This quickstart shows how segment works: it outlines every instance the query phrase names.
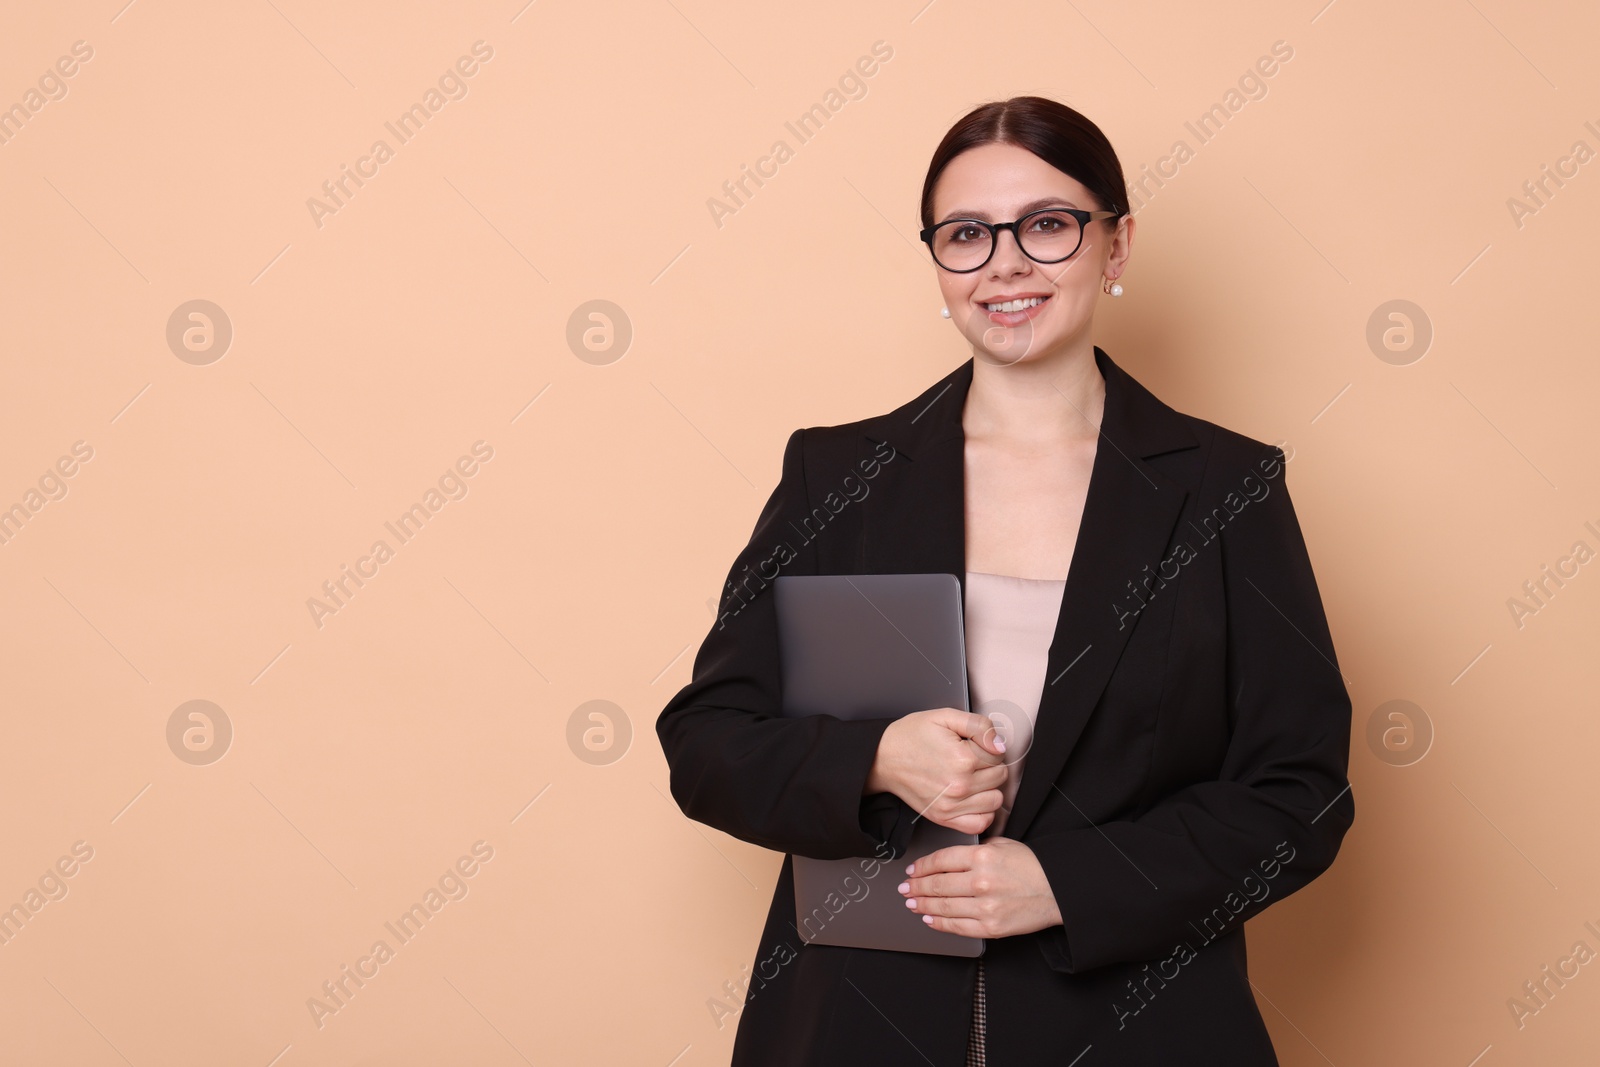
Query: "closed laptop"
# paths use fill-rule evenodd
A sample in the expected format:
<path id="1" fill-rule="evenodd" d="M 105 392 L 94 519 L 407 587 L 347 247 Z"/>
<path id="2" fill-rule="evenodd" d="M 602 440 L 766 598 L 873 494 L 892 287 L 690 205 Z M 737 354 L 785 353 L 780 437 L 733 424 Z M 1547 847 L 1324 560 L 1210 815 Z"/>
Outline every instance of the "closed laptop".
<path id="1" fill-rule="evenodd" d="M 846 720 L 892 717 L 942 707 L 970 710 L 960 583 L 953 573 L 803 575 L 777 576 L 774 584 L 782 673 L 782 704 L 785 717 L 827 713 Z M 793 855 L 797 933 L 809 943 L 975 957 L 983 953 L 984 940 L 935 930 L 908 908 L 897 889 L 908 863 L 946 846 L 976 844 L 979 838 L 918 817 L 904 858 L 886 863 L 875 857 L 827 860 Z"/>

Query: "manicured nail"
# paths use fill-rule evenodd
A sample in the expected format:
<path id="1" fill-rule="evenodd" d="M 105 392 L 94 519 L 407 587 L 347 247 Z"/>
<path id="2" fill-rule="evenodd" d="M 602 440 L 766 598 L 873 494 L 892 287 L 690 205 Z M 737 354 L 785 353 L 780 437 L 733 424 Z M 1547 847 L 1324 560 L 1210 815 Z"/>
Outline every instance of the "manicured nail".
<path id="1" fill-rule="evenodd" d="M 933 921 L 933 917 L 930 915 L 924 915 L 922 920 L 926 923 L 931 925 Z"/>
<path id="2" fill-rule="evenodd" d="M 915 864 L 913 863 L 906 868 L 906 873 L 909 875 L 914 875 L 914 870 Z"/>
<path id="3" fill-rule="evenodd" d="M 907 894 L 909 891 L 909 882 L 903 882 L 898 886 L 898 890 L 903 894 Z"/>
<path id="4" fill-rule="evenodd" d="M 1001 752 L 1006 752 L 1006 745 L 1004 739 L 997 736 L 995 742 L 996 748 Z"/>
<path id="5" fill-rule="evenodd" d="M 905 901 L 908 908 L 914 909 L 916 905 L 916 900 L 913 898 L 909 898 Z"/>

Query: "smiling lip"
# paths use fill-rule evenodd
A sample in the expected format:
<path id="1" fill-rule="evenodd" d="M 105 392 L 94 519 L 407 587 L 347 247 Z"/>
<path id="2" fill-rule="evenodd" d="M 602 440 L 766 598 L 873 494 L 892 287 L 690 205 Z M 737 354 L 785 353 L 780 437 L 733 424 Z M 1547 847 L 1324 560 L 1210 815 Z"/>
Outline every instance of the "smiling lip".
<path id="1" fill-rule="evenodd" d="M 1022 299 L 1030 299 L 1034 297 L 1043 297 L 1048 298 L 1051 294 L 1047 292 L 1025 292 L 1016 294 L 1004 295 L 979 299 L 975 301 L 981 305 L 1005 302 Z"/>
<path id="2" fill-rule="evenodd" d="M 994 324 L 1008 327 L 1017 326 L 1034 318 L 1047 307 L 1052 294 L 1040 293 L 1021 294 L 1000 300 L 978 301 L 979 306 Z M 1002 303 L 1008 300 L 1029 299 L 1036 296 L 1041 297 L 1040 303 L 1020 311 L 1012 312 L 991 312 L 984 305 L 991 303 Z"/>

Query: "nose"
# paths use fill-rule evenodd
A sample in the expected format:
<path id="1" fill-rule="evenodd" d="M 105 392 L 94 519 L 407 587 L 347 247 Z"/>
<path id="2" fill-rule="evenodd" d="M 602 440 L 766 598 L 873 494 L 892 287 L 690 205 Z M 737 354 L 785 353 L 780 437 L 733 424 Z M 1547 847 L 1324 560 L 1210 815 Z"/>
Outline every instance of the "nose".
<path id="1" fill-rule="evenodd" d="M 1000 230 L 995 237 L 996 243 L 990 263 L 991 268 L 997 268 L 1001 265 L 1013 267 L 1020 262 L 1025 265 L 1032 262 L 1022 250 L 1014 229 Z M 1006 244 L 1009 239 L 1009 249 Z"/>

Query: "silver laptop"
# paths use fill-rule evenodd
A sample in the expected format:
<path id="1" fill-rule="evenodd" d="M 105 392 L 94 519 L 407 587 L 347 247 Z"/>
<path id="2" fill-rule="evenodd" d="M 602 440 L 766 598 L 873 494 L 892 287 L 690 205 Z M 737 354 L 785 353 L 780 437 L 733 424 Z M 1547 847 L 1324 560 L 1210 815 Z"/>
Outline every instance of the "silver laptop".
<path id="1" fill-rule="evenodd" d="M 774 591 L 780 643 L 783 715 L 790 717 L 826 713 L 845 719 L 881 718 L 942 707 L 970 710 L 960 583 L 954 573 L 795 575 L 776 577 Z M 897 891 L 907 864 L 945 846 L 977 844 L 978 835 L 960 832 L 918 817 L 904 857 L 886 862 L 877 857 L 831 860 L 792 856 L 798 936 L 810 943 L 976 957 L 983 954 L 984 940 L 931 929 Z"/>

